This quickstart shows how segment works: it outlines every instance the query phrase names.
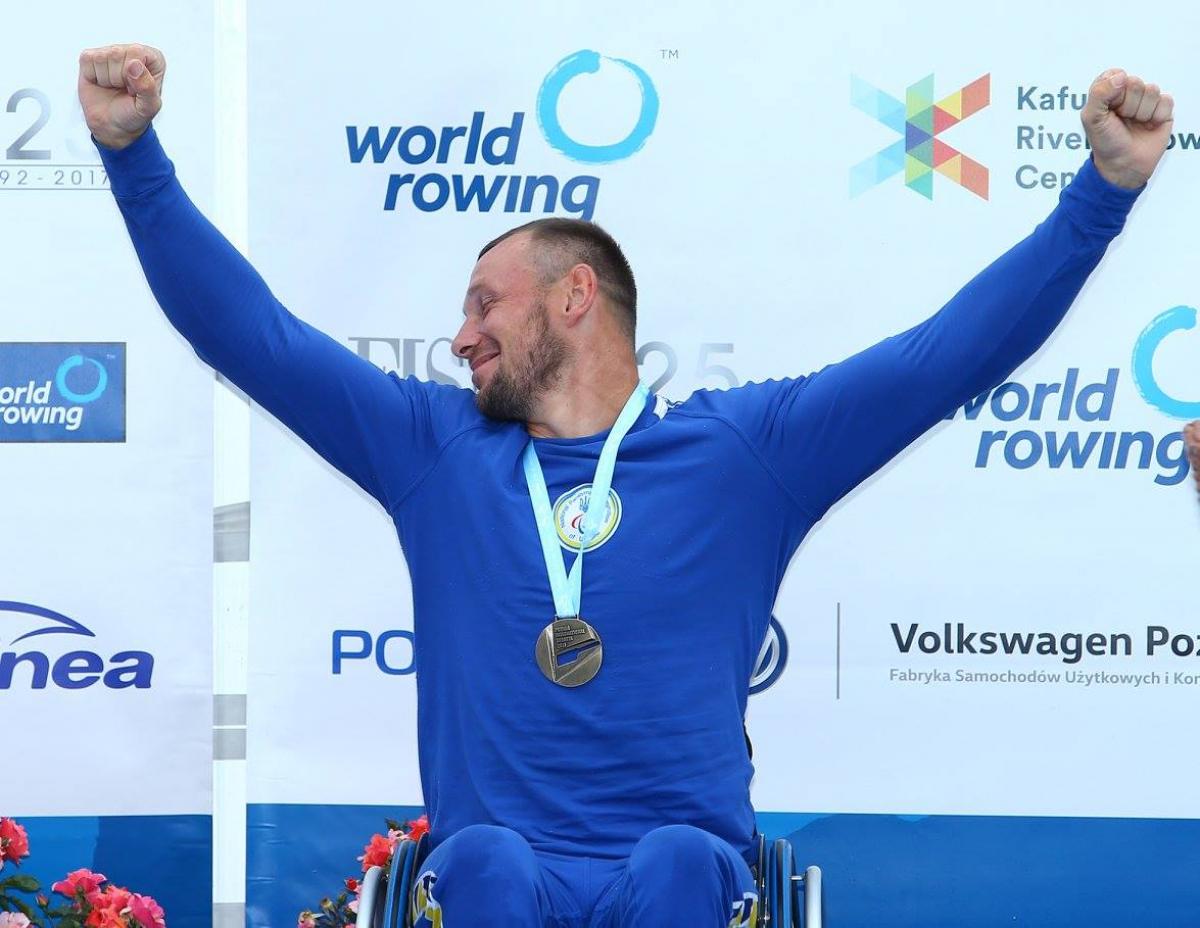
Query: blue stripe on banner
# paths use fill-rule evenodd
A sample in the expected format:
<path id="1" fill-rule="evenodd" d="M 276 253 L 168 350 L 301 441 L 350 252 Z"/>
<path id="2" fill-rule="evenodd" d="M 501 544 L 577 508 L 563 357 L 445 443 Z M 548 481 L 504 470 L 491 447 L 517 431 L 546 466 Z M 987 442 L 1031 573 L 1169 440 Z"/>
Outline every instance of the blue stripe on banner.
<path id="1" fill-rule="evenodd" d="M 1009 928 L 1013 925 L 1082 926 L 1153 925 L 1157 928 L 1197 928 L 1200 902 L 1200 820 L 1015 817 L 863 815 L 759 812 L 758 827 L 768 838 L 788 836 L 795 847 L 798 870 L 814 863 L 822 868 L 827 928 L 927 928 L 931 925 L 969 925 L 973 928 Z M 311 805 L 251 805 L 248 809 L 248 926 L 292 926 L 298 912 L 341 890 L 343 878 L 359 875 L 358 857 L 372 834 L 384 830 L 384 818 L 411 819 L 422 811 L 415 807 Z"/>
<path id="2" fill-rule="evenodd" d="M 103 874 L 114 883 L 155 899 L 163 908 L 169 928 L 210 928 L 212 921 L 212 821 L 210 816 L 182 815 L 178 816 L 125 816 L 15 817 L 28 832 L 31 853 L 18 872 L 37 877 L 46 896 L 53 896 L 49 887 L 71 871 L 84 868 Z M 5 876 L 17 872 L 6 867 Z"/>
<path id="3" fill-rule="evenodd" d="M 357 861 L 372 834 L 385 832 L 387 818 L 408 821 L 422 814 L 417 806 L 250 804 L 247 808 L 247 873 L 246 902 L 247 926 L 294 926 L 299 911 L 316 908 L 321 899 L 341 891 L 345 877 L 361 877 L 361 864 Z"/>
<path id="4" fill-rule="evenodd" d="M 1157 928 L 1195 928 L 1200 922 L 1200 820 L 953 816 L 813 815 L 758 813 L 759 828 L 767 837 L 788 836 L 794 845 L 798 870 L 815 863 L 823 870 L 825 918 L 829 928 L 864 928 L 886 923 L 890 928 L 927 928 L 931 925 L 969 925 L 973 928 L 1010 928 L 1014 925 L 1081 926 L 1153 925 Z"/>

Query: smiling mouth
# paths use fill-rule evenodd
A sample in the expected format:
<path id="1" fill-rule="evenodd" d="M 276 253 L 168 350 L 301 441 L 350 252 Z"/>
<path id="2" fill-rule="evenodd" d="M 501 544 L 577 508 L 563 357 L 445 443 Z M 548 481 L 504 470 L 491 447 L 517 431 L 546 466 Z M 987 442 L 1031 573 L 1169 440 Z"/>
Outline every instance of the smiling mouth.
<path id="1" fill-rule="evenodd" d="M 498 353 L 488 356 L 480 361 L 471 363 L 472 375 L 472 381 L 478 387 L 479 381 L 480 372 L 486 365 L 490 363 L 498 357 Z"/>

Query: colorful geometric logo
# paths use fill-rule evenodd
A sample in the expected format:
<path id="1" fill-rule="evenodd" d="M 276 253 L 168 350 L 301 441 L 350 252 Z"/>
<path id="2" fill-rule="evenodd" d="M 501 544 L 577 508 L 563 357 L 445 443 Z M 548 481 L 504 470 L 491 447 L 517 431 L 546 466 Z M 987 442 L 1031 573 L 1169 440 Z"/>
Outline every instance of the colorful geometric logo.
<path id="1" fill-rule="evenodd" d="M 934 103 L 934 76 L 930 75 L 908 87 L 903 102 L 853 75 L 850 100 L 854 106 L 900 134 L 903 138 L 850 169 L 850 192 L 853 197 L 903 171 L 906 186 L 929 199 L 933 198 L 933 177 L 935 170 L 983 199 L 988 199 L 988 168 L 937 138 L 943 131 L 982 110 L 990 103 L 990 75 L 986 74 L 946 97 Z"/>

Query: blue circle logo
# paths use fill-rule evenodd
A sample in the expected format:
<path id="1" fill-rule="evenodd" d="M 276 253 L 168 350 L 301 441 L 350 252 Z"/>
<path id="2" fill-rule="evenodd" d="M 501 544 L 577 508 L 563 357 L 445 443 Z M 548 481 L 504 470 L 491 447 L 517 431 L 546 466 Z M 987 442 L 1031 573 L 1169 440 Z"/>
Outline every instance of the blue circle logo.
<path id="1" fill-rule="evenodd" d="M 786 666 L 788 658 L 788 643 L 783 627 L 776 617 L 772 615 L 766 635 L 756 663 L 754 672 L 751 678 L 749 691 L 752 696 L 771 687 L 781 676 Z"/>
<path id="2" fill-rule="evenodd" d="M 1136 386 L 1143 399 L 1151 406 L 1174 418 L 1185 419 L 1200 418 L 1200 401 L 1184 401 L 1168 395 L 1158 384 L 1153 374 L 1153 357 L 1160 343 L 1171 333 L 1194 328 L 1197 322 L 1197 310 L 1191 306 L 1179 305 L 1157 316 L 1140 334 L 1133 349 L 1132 372 Z"/>
<path id="3" fill-rule="evenodd" d="M 598 73 L 602 56 L 598 52 L 584 49 L 567 56 L 557 63 L 546 76 L 539 90 L 536 107 L 540 127 L 548 143 L 568 157 L 579 162 L 598 164 L 621 160 L 629 157 L 641 149 L 655 128 L 659 107 L 658 95 L 648 73 L 626 59 L 605 58 L 627 68 L 638 80 L 641 98 L 641 108 L 636 125 L 624 139 L 610 145 L 591 145 L 578 142 L 570 137 L 563 128 L 558 117 L 558 101 L 563 91 L 571 80 L 580 75 Z"/>
<path id="4" fill-rule="evenodd" d="M 108 376 L 106 369 L 101 363 L 93 359 L 76 354 L 65 360 L 56 371 L 55 382 L 59 392 L 64 398 L 74 403 L 83 404 L 93 402 L 103 394 L 107 386 Z M 82 366 L 86 363 L 94 365 L 98 373 L 98 381 L 95 387 L 89 392 L 85 394 L 77 394 L 67 386 L 66 379 L 69 372 L 76 367 Z"/>

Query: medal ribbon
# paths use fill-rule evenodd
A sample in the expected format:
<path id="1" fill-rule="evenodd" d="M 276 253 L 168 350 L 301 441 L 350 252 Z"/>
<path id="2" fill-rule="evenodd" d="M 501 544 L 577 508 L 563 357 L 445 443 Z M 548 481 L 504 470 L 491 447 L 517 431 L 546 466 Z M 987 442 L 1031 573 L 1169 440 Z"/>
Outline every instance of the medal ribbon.
<path id="1" fill-rule="evenodd" d="M 602 447 L 592 484 L 592 489 L 581 525 L 580 549 L 568 577 L 559 543 L 544 475 L 532 439 L 523 454 L 523 465 L 555 605 L 557 618 L 579 617 L 580 611 L 583 555 L 586 548 L 599 533 L 607 506 L 619 445 L 643 410 L 649 390 L 639 382 L 624 406 Z"/>

